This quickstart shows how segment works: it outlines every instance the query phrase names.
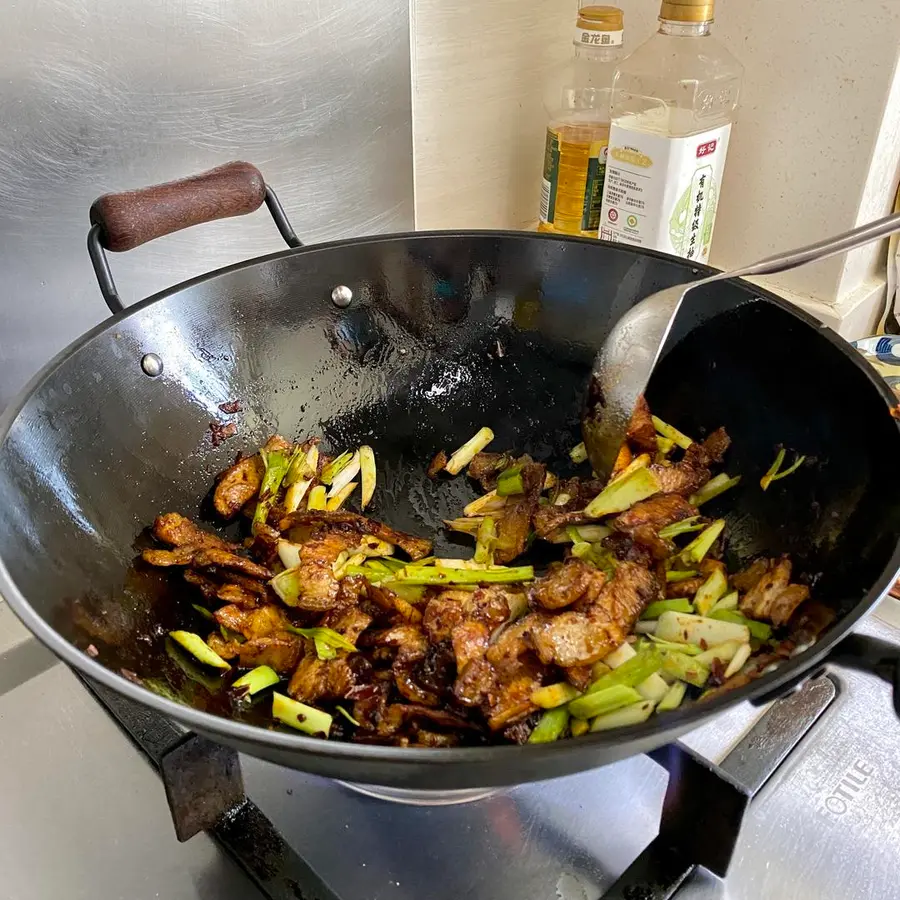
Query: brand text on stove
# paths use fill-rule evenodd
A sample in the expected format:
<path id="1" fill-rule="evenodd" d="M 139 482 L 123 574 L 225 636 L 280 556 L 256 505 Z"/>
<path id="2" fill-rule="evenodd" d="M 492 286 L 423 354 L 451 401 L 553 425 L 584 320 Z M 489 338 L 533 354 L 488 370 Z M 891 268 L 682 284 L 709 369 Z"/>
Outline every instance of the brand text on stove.
<path id="1" fill-rule="evenodd" d="M 825 818 L 833 821 L 839 819 L 845 815 L 876 772 L 875 768 L 858 758 L 844 773 L 836 786 L 825 798 L 820 809 L 820 814 Z"/>

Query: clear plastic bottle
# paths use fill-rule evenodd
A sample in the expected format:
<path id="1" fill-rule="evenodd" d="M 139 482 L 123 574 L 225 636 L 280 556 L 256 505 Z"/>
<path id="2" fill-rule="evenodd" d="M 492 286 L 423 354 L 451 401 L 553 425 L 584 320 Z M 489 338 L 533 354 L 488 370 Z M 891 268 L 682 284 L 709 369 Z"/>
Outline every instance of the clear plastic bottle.
<path id="1" fill-rule="evenodd" d="M 618 64 L 624 55 L 623 46 L 624 15 L 619 8 L 608 6 L 586 6 L 579 10 L 573 42 L 575 49 L 572 61 L 551 79 L 544 100 L 549 119 L 547 134 L 538 231 L 596 238 L 599 224 L 610 122 L 609 111 L 612 81 Z"/>
<path id="2" fill-rule="evenodd" d="M 714 0 L 662 0 L 659 31 L 622 62 L 615 76 L 611 104 L 612 123 L 600 229 L 600 238 L 642 246 L 704 262 L 708 259 L 729 137 L 738 106 L 744 67 L 710 33 L 714 18 Z"/>

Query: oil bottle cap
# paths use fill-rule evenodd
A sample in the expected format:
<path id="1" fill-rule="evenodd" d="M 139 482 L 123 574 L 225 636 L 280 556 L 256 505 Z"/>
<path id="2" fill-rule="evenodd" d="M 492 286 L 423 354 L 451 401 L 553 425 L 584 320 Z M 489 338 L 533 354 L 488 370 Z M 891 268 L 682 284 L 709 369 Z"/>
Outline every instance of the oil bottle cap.
<path id="1" fill-rule="evenodd" d="M 624 27 L 624 14 L 622 10 L 613 6 L 584 6 L 579 9 L 574 44 L 586 46 L 618 46 L 623 43 Z"/>
<path id="2" fill-rule="evenodd" d="M 659 18 L 670 21 L 692 23 L 713 21 L 714 15 L 715 0 L 663 0 L 661 7 Z"/>

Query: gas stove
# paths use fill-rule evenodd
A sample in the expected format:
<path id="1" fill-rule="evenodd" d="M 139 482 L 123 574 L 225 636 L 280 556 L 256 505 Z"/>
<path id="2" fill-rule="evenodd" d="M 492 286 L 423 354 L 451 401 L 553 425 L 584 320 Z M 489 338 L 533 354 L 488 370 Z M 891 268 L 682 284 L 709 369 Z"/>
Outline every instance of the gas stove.
<path id="1" fill-rule="evenodd" d="M 680 745 L 592 772 L 480 796 L 383 797 L 377 789 L 343 785 L 235 754 L 190 735 L 98 688 L 90 689 L 34 642 L 0 602 L 0 896 L 14 900 L 51 897 L 192 900 L 196 898 L 291 898 L 295 900 L 439 900 L 463 896 L 477 900 L 597 900 L 601 898 L 711 900 L 896 898 L 900 893 L 894 871 L 900 851 L 900 724 L 893 714 L 889 687 L 871 673 L 831 669 L 763 710 L 743 704 L 685 738 Z M 859 630 L 900 645 L 900 603 L 888 597 Z"/>

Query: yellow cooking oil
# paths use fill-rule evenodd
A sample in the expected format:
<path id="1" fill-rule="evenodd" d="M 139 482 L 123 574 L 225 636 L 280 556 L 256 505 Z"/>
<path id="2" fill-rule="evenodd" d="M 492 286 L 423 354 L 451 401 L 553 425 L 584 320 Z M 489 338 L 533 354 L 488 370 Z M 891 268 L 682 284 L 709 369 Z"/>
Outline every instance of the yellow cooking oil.
<path id="1" fill-rule="evenodd" d="M 619 62 L 624 57 L 624 14 L 619 8 L 610 6 L 584 6 L 579 9 L 573 40 L 574 50 L 571 60 L 550 79 L 544 102 L 548 116 L 538 230 L 542 232 L 598 237 L 610 126 L 609 112 L 612 82 Z"/>

